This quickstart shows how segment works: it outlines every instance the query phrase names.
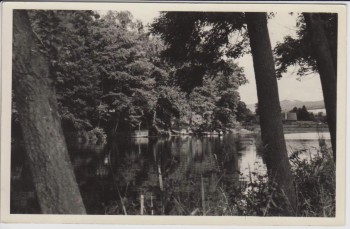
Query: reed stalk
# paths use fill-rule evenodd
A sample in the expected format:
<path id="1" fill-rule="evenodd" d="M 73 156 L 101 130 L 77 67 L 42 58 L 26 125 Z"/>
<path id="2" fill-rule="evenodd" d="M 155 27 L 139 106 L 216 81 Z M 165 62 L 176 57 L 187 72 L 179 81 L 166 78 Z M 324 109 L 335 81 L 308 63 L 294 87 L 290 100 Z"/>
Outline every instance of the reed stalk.
<path id="1" fill-rule="evenodd" d="M 151 215 L 154 215 L 153 202 L 153 196 L 151 192 Z"/>
<path id="2" fill-rule="evenodd" d="M 140 214 L 143 215 L 144 211 L 144 195 L 141 194 L 140 199 Z"/>
<path id="3" fill-rule="evenodd" d="M 201 188 L 202 204 L 203 213 L 204 217 L 206 215 L 205 200 L 204 186 L 203 177 L 201 173 Z"/>
<path id="4" fill-rule="evenodd" d="M 158 165 L 158 169 L 159 179 L 160 190 L 163 191 L 164 190 L 163 186 L 163 182 L 161 170 L 160 165 Z"/>
<path id="5" fill-rule="evenodd" d="M 111 149 L 108 153 L 109 163 L 111 171 L 113 178 L 113 180 L 117 190 L 119 198 L 120 198 L 120 202 L 121 202 L 124 214 L 127 215 L 127 212 L 124 204 L 123 199 L 120 193 L 118 183 L 117 185 L 116 179 L 112 165 L 111 160 Z"/>

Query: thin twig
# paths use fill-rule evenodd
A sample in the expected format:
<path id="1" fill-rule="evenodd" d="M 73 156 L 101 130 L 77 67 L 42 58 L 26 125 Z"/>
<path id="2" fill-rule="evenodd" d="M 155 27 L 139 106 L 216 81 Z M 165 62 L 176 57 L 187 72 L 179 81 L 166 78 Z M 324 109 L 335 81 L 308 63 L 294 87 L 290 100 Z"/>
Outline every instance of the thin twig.
<path id="1" fill-rule="evenodd" d="M 36 37 L 40 42 L 43 46 L 43 47 L 47 48 L 46 47 L 38 35 L 34 30 L 32 30 Z"/>
<path id="2" fill-rule="evenodd" d="M 201 191 L 202 201 L 203 215 L 206 215 L 205 206 L 205 197 L 204 188 L 203 177 L 201 173 Z"/>
<path id="3" fill-rule="evenodd" d="M 181 203 L 174 197 L 174 199 L 175 201 L 185 214 L 187 211 L 183 208 Z"/>

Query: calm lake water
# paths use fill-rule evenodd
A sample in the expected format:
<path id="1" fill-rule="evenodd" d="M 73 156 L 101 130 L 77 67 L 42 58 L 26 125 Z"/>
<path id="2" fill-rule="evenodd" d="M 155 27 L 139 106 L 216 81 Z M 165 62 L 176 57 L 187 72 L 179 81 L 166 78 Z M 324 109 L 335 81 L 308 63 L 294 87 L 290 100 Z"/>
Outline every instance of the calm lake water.
<path id="1" fill-rule="evenodd" d="M 166 215 L 178 215 L 203 214 L 212 215 L 218 213 L 213 211 L 225 199 L 224 188 L 231 190 L 242 187 L 252 172 L 267 173 L 262 157 L 256 150 L 256 140 L 253 136 L 228 134 L 223 136 L 200 137 L 194 136 L 178 136 L 167 138 L 133 138 L 117 139 L 104 146 L 88 144 L 68 144 L 70 154 L 86 209 L 89 214 L 141 214 L 141 202 L 143 202 L 143 214 Z M 34 195 L 29 186 L 23 179 L 31 179 L 22 171 L 22 179 L 11 183 L 11 212 L 16 213 L 35 213 Z M 325 139 L 326 144 L 330 147 L 329 133 L 294 133 L 285 135 L 288 150 L 290 154 L 297 150 L 308 149 L 304 156 L 308 157 L 316 152 L 319 147 L 319 137 Z M 29 193 L 31 203 L 24 201 L 23 193 Z M 22 163 L 13 163 L 13 169 L 17 165 Z M 17 161 L 21 157 L 15 157 Z M 19 195 L 16 190 L 20 190 Z"/>
<path id="2" fill-rule="evenodd" d="M 266 169 L 261 155 L 257 154 L 255 138 L 250 136 L 227 134 L 223 136 L 208 137 L 186 136 L 178 136 L 167 138 L 140 138 L 116 140 L 105 146 L 100 146 L 85 144 L 74 144 L 69 149 L 81 191 L 88 213 L 93 214 L 140 214 L 141 203 L 143 198 L 144 214 L 188 215 L 197 209 L 205 210 L 210 216 L 210 211 L 220 200 L 218 190 L 222 187 L 239 187 L 247 181 L 250 173 L 255 172 L 266 173 Z M 309 149 L 304 156 L 307 157 L 315 153 L 319 147 L 319 137 L 324 138 L 330 146 L 329 133 L 293 133 L 285 135 L 289 153 L 299 150 Z M 206 201 L 202 202 L 202 195 Z"/>

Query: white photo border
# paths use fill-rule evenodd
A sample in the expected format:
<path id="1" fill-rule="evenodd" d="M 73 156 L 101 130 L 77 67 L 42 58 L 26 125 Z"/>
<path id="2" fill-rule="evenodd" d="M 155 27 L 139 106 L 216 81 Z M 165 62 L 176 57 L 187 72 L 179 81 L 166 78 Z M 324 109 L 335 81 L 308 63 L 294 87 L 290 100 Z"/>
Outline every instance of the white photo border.
<path id="1" fill-rule="evenodd" d="M 7 223 L 64 223 L 119 224 L 157 224 L 162 225 L 167 224 L 204 225 L 253 225 L 257 226 L 268 225 L 295 225 L 315 225 L 328 226 L 343 225 L 345 221 L 345 183 L 346 121 L 346 66 L 347 60 L 346 45 L 347 37 L 346 33 L 347 25 L 346 4 L 329 4 L 313 3 L 309 4 L 253 3 L 246 3 L 242 4 L 222 2 L 214 3 L 197 3 L 162 2 L 112 3 L 72 2 L 4 2 L 2 6 L 2 47 L 1 109 L 1 217 L 1 221 Z M 329 12 L 338 13 L 338 47 L 337 122 L 337 137 L 336 188 L 336 217 L 327 218 L 305 217 L 256 217 L 250 216 L 246 217 L 240 216 L 141 216 L 99 215 L 56 215 L 34 214 L 10 214 L 10 171 L 11 149 L 11 97 L 12 75 L 12 14 L 14 9 L 81 10 L 126 10 L 134 7 L 142 7 L 145 11 L 156 8 L 160 11 L 209 11 L 263 12 Z"/>

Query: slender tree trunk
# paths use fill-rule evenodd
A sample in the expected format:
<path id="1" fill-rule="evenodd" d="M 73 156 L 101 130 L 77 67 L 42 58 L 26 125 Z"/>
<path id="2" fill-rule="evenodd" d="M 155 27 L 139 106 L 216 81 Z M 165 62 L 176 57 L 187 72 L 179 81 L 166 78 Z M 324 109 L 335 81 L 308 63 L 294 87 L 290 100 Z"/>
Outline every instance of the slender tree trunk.
<path id="1" fill-rule="evenodd" d="M 250 43 L 253 59 L 258 98 L 258 107 L 260 118 L 261 134 L 265 149 L 266 162 L 270 180 L 275 181 L 285 194 L 290 206 L 286 206 L 284 214 L 289 215 L 295 215 L 296 209 L 296 194 L 294 186 L 284 137 L 277 82 L 274 65 L 270 40 L 268 32 L 266 14 L 264 13 L 246 13 L 246 19 L 250 41 Z"/>
<path id="2" fill-rule="evenodd" d="M 305 20 L 308 28 L 311 34 L 312 52 L 313 57 L 316 61 L 318 71 L 320 76 L 324 99 L 326 109 L 328 126 L 330 131 L 331 139 L 334 161 L 336 161 L 336 119 L 337 87 L 336 64 L 331 52 L 331 50 L 326 37 L 322 20 L 320 19 L 320 15 L 316 13 L 304 13 Z"/>
<path id="3" fill-rule="evenodd" d="M 39 203 L 42 213 L 49 214 L 85 214 L 85 209 L 69 157 L 57 109 L 57 104 L 53 88 L 50 83 L 49 76 L 48 64 L 46 59 L 39 49 L 32 31 L 26 11 L 22 10 L 13 10 L 13 82 L 21 127 L 27 155 Z"/>

